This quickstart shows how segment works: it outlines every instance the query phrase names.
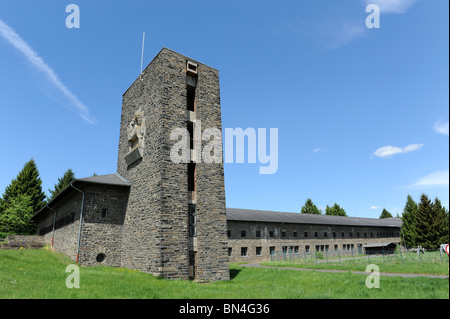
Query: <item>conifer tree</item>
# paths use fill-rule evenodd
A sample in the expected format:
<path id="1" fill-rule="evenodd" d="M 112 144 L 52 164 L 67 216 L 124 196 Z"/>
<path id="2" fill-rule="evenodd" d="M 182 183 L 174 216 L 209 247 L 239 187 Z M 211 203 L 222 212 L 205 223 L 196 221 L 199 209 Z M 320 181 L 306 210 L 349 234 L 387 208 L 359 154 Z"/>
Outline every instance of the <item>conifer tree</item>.
<path id="1" fill-rule="evenodd" d="M 58 183 L 56 183 L 53 190 L 48 189 L 51 195 L 48 200 L 49 202 L 55 198 L 63 189 L 70 185 L 70 183 L 74 181 L 75 180 L 75 176 L 74 172 L 70 169 L 68 169 L 64 174 L 62 177 L 58 178 Z"/>
<path id="2" fill-rule="evenodd" d="M 33 212 L 37 212 L 43 207 L 45 198 L 45 194 L 42 190 L 42 182 L 40 178 L 36 163 L 32 158 L 31 160 L 26 163 L 15 179 L 6 187 L 1 203 L 0 211 L 0 215 L 4 213 L 11 203 L 12 199 L 20 195 L 26 195 L 30 196 L 31 200 L 31 205 Z"/>
<path id="3" fill-rule="evenodd" d="M 393 217 L 391 213 L 390 213 L 385 209 L 384 208 L 379 218 L 381 219 L 386 218 L 391 218 Z"/>
<path id="4" fill-rule="evenodd" d="M 322 213 L 312 201 L 310 198 L 308 198 L 305 203 L 303 207 L 301 209 L 301 213 L 304 214 L 320 214 Z"/>
<path id="5" fill-rule="evenodd" d="M 434 227 L 436 233 L 438 245 L 450 242 L 449 241 L 449 219 L 448 210 L 443 206 L 438 198 L 436 198 L 434 204 L 434 214 L 435 218 Z"/>
<path id="6" fill-rule="evenodd" d="M 438 235 L 436 229 L 436 211 L 433 204 L 426 194 L 422 194 L 420 202 L 418 206 L 415 223 L 416 235 L 416 244 L 421 246 L 426 249 L 435 249 L 439 246 L 439 242 Z"/>
<path id="7" fill-rule="evenodd" d="M 418 208 L 417 204 L 409 194 L 407 197 L 407 201 L 403 210 L 402 219 L 402 225 L 401 230 L 405 243 L 408 248 L 415 247 L 416 245 L 416 238 L 415 221 Z"/>

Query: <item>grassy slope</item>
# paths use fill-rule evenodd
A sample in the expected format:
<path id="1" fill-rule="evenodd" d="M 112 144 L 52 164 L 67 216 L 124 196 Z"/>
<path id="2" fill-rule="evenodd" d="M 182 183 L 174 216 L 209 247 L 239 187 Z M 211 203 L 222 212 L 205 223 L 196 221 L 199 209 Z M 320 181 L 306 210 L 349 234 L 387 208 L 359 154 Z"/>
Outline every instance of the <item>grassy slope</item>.
<path id="1" fill-rule="evenodd" d="M 449 275 L 449 258 L 445 253 L 441 262 L 439 252 L 429 252 L 422 258 L 423 262 L 420 261 L 415 253 L 404 254 L 402 262 L 401 256 L 379 257 L 371 257 L 370 260 L 366 258 L 355 258 L 354 260 L 350 258 L 344 259 L 340 261 L 317 263 L 305 262 L 301 259 L 296 261 L 271 261 L 262 263 L 262 265 L 277 267 L 310 268 L 308 269 L 329 269 L 344 270 L 365 271 L 368 264 L 377 264 L 381 272 L 394 273 L 429 274 L 434 275 Z"/>
<path id="2" fill-rule="evenodd" d="M 212 298 L 228 299 L 233 298 L 265 299 L 272 298 L 342 298 L 449 298 L 449 289 L 448 280 L 424 278 L 395 278 L 382 277 L 380 283 L 381 289 L 368 289 L 365 285 L 366 276 L 348 273 L 338 274 L 293 271 L 280 269 L 266 269 L 244 268 L 237 265 L 231 265 L 230 269 L 232 280 L 225 282 L 218 282 L 203 284 L 187 281 L 162 279 L 141 272 L 118 268 L 104 267 L 80 267 L 80 289 L 68 289 L 64 284 L 68 275 L 65 271 L 66 266 L 72 262 L 62 255 L 43 250 L 16 250 L 0 251 L 0 298 L 161 298 L 165 299 Z"/>

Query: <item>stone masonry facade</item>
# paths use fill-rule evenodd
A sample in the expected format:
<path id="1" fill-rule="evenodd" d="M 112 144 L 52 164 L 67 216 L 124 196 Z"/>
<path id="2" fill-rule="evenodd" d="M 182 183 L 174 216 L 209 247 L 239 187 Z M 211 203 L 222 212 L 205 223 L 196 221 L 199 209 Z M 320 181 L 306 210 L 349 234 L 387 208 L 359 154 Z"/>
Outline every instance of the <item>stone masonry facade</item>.
<path id="1" fill-rule="evenodd" d="M 171 149 L 181 140 L 171 139 L 171 133 L 176 129 L 186 129 L 189 133 L 189 154 L 210 144 L 209 136 L 202 139 L 195 133 L 211 127 L 222 132 L 219 77 L 217 70 L 164 47 L 123 95 L 118 150 L 117 173 L 75 180 L 33 217 L 37 226 L 37 233 L 57 251 L 84 265 L 106 265 L 133 269 L 172 279 L 188 279 L 204 282 L 230 279 L 228 262 L 270 260 L 270 252 L 279 253 L 289 249 L 298 251 L 342 248 L 383 241 L 400 242 L 399 227 L 335 226 L 303 223 L 299 224 L 258 222 L 227 216 L 223 161 L 209 163 L 191 158 L 176 164 L 171 158 Z M 219 137 L 216 141 L 222 158 L 222 141 Z"/>
<path id="2" fill-rule="evenodd" d="M 196 188 L 193 201 L 193 193 L 188 188 L 188 163 L 172 163 L 170 156 L 171 147 L 178 141 L 172 141 L 170 137 L 172 130 L 179 128 L 187 128 L 190 114 L 194 113 L 195 121 L 205 127 L 213 127 L 221 130 L 220 92 L 218 71 L 189 58 L 164 48 L 153 60 L 140 76 L 123 95 L 123 102 L 117 172 L 131 183 L 123 234 L 123 267 L 141 270 L 167 278 L 177 278 L 186 279 L 190 277 L 189 264 L 195 268 L 195 277 L 197 281 L 227 280 L 229 276 L 227 250 L 224 176 L 222 163 L 196 163 Z M 130 152 L 127 131 L 128 126 L 137 112 L 143 112 L 145 119 L 145 140 L 140 158 L 130 164 L 126 159 Z M 195 111 L 188 111 L 187 68 L 188 61 L 196 64 L 197 72 L 195 79 Z M 189 204 L 196 205 L 196 236 L 189 236 L 188 217 Z"/>
<path id="3" fill-rule="evenodd" d="M 259 262 L 271 260 L 271 253 L 276 255 L 285 254 L 297 254 L 323 252 L 327 252 L 332 253 L 338 251 L 341 253 L 353 250 L 353 254 L 358 254 L 365 253 L 364 245 L 367 244 L 389 242 L 400 244 L 400 228 L 394 227 L 352 226 L 338 225 L 296 224 L 272 223 L 240 221 L 228 221 L 228 226 L 229 262 Z"/>

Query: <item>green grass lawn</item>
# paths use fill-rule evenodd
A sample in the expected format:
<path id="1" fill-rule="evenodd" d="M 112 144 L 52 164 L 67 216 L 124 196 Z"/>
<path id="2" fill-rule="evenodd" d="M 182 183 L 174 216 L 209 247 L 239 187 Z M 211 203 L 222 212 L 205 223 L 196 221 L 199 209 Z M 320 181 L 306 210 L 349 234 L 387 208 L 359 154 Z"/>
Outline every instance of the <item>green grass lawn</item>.
<path id="1" fill-rule="evenodd" d="M 447 279 L 380 277 L 380 289 L 368 289 L 365 285 L 366 276 L 349 273 L 325 273 L 296 271 L 294 270 L 245 268 L 236 264 L 230 266 L 231 280 L 202 284 L 190 281 L 161 279 L 146 273 L 124 269 L 103 266 L 89 267 L 80 267 L 80 288 L 67 288 L 65 284 L 66 278 L 69 274 L 65 272 L 66 266 L 73 263 L 63 255 L 46 250 L 0 250 L 0 298 L 131 298 L 176 299 L 236 299 L 247 298 L 252 299 L 329 298 L 342 299 L 365 298 L 388 299 L 403 298 L 422 299 L 426 298 L 439 299 L 449 299 L 449 285 Z"/>
<path id="2" fill-rule="evenodd" d="M 368 264 L 375 264 L 379 267 L 380 272 L 393 273 L 429 274 L 434 275 L 449 275 L 449 257 L 444 253 L 442 260 L 439 252 L 427 252 L 423 255 L 418 257 L 416 253 L 409 253 L 401 255 L 381 256 L 373 256 L 369 258 L 346 258 L 339 261 L 333 261 L 317 263 L 315 261 L 311 262 L 306 262 L 302 259 L 294 261 L 270 261 L 262 263 L 262 265 L 276 267 L 289 267 L 296 268 L 319 269 L 351 270 L 358 271 L 365 271 Z"/>

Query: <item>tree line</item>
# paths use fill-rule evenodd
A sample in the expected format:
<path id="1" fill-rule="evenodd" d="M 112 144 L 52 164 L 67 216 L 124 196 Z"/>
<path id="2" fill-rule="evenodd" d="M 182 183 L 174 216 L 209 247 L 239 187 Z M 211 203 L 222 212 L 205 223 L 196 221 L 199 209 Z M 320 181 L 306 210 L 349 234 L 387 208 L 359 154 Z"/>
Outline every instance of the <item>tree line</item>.
<path id="1" fill-rule="evenodd" d="M 426 194 L 422 194 L 420 198 L 420 202 L 416 203 L 410 195 L 407 196 L 407 200 L 401 216 L 396 217 L 402 219 L 401 235 L 404 247 L 413 248 L 419 245 L 426 249 L 437 249 L 440 245 L 449 243 L 449 211 L 442 205 L 441 201 L 437 198 L 432 202 Z M 322 211 L 308 198 L 301 209 L 301 213 L 306 214 L 322 214 Z M 327 206 L 324 215 L 347 216 L 345 210 L 335 203 L 332 207 Z M 390 218 L 394 216 L 384 208 L 379 218 Z"/>
<path id="2" fill-rule="evenodd" d="M 25 163 L 23 168 L 5 189 L 4 193 L 0 198 L 0 238 L 4 237 L 11 234 L 20 234 L 27 235 L 36 233 L 36 226 L 31 219 L 33 215 L 41 209 L 57 195 L 61 191 L 69 185 L 76 178 L 74 173 L 70 168 L 65 172 L 63 176 L 59 178 L 53 189 L 49 189 L 50 196 L 46 196 L 42 189 L 42 181 L 35 161 L 32 159 Z"/>

